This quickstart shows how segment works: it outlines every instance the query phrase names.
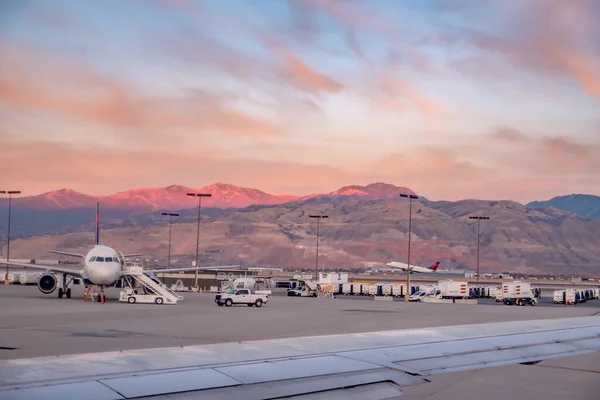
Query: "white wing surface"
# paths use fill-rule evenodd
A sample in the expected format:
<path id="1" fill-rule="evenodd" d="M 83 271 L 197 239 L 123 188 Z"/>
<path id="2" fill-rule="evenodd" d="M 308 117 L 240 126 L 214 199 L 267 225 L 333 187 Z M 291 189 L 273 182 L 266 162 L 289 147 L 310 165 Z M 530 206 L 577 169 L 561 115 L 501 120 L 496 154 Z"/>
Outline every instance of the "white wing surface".
<path id="1" fill-rule="evenodd" d="M 254 341 L 184 347 L 140 350 L 0 361 L 0 399 L 79 399 L 102 400 L 151 398 L 156 399 L 281 399 L 381 399 L 402 395 L 402 387 L 426 382 L 425 376 L 449 372 L 528 362 L 600 351 L 600 316 L 561 319 L 495 323 L 446 327 Z"/>
<path id="2" fill-rule="evenodd" d="M 81 271 L 73 269 L 66 268 L 62 268 L 51 266 L 36 264 L 20 263 L 12 262 L 0 261 L 0 265 L 3 266 L 9 265 L 10 266 L 43 270 L 50 272 L 64 273 L 68 275 L 76 276 L 77 277 L 81 277 Z"/>
<path id="3" fill-rule="evenodd" d="M 197 271 L 195 270 L 202 271 L 220 270 L 233 269 L 240 268 L 240 265 L 230 265 L 226 266 L 221 266 L 199 267 L 200 268 L 193 267 L 177 267 L 173 268 L 153 269 L 148 269 L 144 271 L 149 272 L 154 274 L 159 273 L 180 272 Z"/>

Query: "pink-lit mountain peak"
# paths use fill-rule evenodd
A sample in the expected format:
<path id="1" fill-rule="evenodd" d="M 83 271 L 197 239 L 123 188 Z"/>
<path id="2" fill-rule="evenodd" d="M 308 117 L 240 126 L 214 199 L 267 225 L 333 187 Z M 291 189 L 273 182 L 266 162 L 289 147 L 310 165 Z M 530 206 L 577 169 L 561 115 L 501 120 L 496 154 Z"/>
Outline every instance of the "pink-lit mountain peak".
<path id="1" fill-rule="evenodd" d="M 267 193 L 258 189 L 243 187 L 225 183 L 215 183 L 201 188 L 192 188 L 176 184 L 160 188 L 139 188 L 120 192 L 105 196 L 92 196 L 80 193 L 70 189 L 61 189 L 34 196 L 24 196 L 15 198 L 15 205 L 20 204 L 29 208 L 41 210 L 55 210 L 86 207 L 93 207 L 96 201 L 100 201 L 101 209 L 114 208 L 147 211 L 166 209 L 178 210 L 196 207 L 197 199 L 187 196 L 187 193 L 210 193 L 212 197 L 201 200 L 203 207 L 230 208 L 240 208 L 252 205 L 269 204 L 278 204 L 320 196 L 332 197 L 351 196 L 371 200 L 385 199 L 398 197 L 400 193 L 415 194 L 411 189 L 384 183 L 375 183 L 364 186 L 356 185 L 345 186 L 335 191 L 325 194 L 317 194 L 301 197 L 294 195 L 275 195 Z"/>
<path id="2" fill-rule="evenodd" d="M 255 204 L 279 204 L 285 201 L 276 196 L 257 189 L 242 187 L 230 184 L 222 183 L 217 183 L 201 188 L 199 191 L 203 193 L 209 193 L 213 196 L 207 200 L 206 204 L 214 204 L 215 207 L 225 206 L 232 207 L 244 207 Z"/>
<path id="3" fill-rule="evenodd" d="M 415 194 L 412 190 L 406 187 L 400 187 L 390 184 L 378 182 L 367 185 L 366 186 L 356 185 L 345 186 L 329 194 L 332 196 L 352 196 L 369 199 L 370 200 L 377 200 L 397 197 L 401 194 Z"/>
<path id="4" fill-rule="evenodd" d="M 56 210 L 73 208 L 84 207 L 92 205 L 96 202 L 96 197 L 80 193 L 70 189 L 60 189 L 33 196 L 26 196 L 15 199 L 15 203 L 25 205 L 29 208 L 36 209 L 43 209 Z"/>

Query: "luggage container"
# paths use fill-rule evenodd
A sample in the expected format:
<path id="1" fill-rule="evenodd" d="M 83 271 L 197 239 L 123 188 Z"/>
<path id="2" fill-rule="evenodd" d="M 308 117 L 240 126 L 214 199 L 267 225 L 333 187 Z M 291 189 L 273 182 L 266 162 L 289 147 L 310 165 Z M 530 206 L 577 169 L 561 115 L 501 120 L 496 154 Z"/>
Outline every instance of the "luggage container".
<path id="1" fill-rule="evenodd" d="M 25 272 L 20 275 L 19 280 L 20 284 L 23 285 L 30 285 L 37 284 L 40 276 L 40 272 Z"/>
<path id="2" fill-rule="evenodd" d="M 363 285 L 361 284 L 353 283 L 352 286 L 351 293 L 354 295 L 362 295 Z"/>
<path id="3" fill-rule="evenodd" d="M 368 285 L 367 294 L 371 296 L 380 296 L 382 292 L 382 290 L 381 285 L 377 285 L 373 284 L 372 285 Z"/>
<path id="4" fill-rule="evenodd" d="M 390 284 L 385 284 L 383 285 L 382 286 L 382 295 L 385 296 L 392 296 L 392 285 Z"/>
<path id="5" fill-rule="evenodd" d="M 565 302 L 565 300 L 566 290 L 555 290 L 553 296 L 553 300 L 554 304 L 564 304 Z"/>
<path id="6" fill-rule="evenodd" d="M 395 284 L 393 285 L 392 286 L 392 295 L 395 297 L 401 297 L 405 291 L 406 289 L 405 285 Z"/>
<path id="7" fill-rule="evenodd" d="M 353 284 L 349 283 L 347 283 L 342 285 L 342 292 L 344 295 L 348 295 L 353 294 Z"/>

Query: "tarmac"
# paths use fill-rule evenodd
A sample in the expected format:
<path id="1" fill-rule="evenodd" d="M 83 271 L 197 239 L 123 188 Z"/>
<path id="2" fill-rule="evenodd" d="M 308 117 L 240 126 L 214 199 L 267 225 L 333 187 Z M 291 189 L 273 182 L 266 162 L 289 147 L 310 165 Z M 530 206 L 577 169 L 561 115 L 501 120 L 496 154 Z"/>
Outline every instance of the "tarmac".
<path id="1" fill-rule="evenodd" d="M 481 300 L 479 305 L 459 304 L 407 303 L 400 301 L 378 301 L 362 296 L 338 296 L 334 299 L 289 297 L 278 294 L 270 297 L 269 303 L 260 308 L 244 306 L 217 307 L 213 294 L 183 293 L 184 299 L 176 305 L 152 305 L 118 303 L 118 289 L 108 289 L 106 304 L 83 301 L 84 287 L 74 286 L 72 299 L 58 299 L 56 294 L 44 295 L 34 286 L 9 285 L 0 287 L 0 359 L 11 359 L 132 349 L 153 348 L 319 335 L 508 321 L 600 315 L 600 299 L 572 306 L 555 305 L 549 297 L 543 297 L 537 306 L 508 306 L 488 300 Z M 600 353 L 545 361 L 536 365 L 516 365 L 432 376 L 429 383 L 404 388 L 403 400 L 503 399 L 594 399 L 600 392 Z"/>

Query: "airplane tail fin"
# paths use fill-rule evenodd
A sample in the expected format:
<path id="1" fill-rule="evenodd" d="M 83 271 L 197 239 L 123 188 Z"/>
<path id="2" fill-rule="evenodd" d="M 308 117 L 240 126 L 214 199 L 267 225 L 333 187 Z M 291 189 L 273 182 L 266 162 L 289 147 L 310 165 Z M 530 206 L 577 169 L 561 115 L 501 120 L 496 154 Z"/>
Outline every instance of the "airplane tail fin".
<path id="1" fill-rule="evenodd" d="M 438 267 L 439 269 L 439 263 L 440 265 L 439 261 L 435 262 L 430 268 L 431 270 L 436 271 L 437 271 Z"/>
<path id="2" fill-rule="evenodd" d="M 99 245 L 99 241 L 100 237 L 99 236 L 100 232 L 99 225 L 99 202 L 97 202 L 96 209 L 96 219 L 95 224 L 96 222 L 96 227 L 95 244 L 98 245 Z"/>

